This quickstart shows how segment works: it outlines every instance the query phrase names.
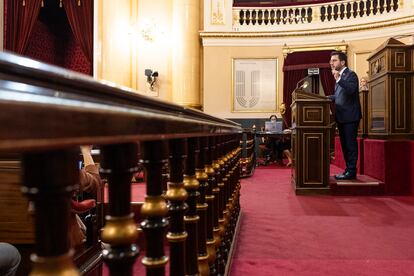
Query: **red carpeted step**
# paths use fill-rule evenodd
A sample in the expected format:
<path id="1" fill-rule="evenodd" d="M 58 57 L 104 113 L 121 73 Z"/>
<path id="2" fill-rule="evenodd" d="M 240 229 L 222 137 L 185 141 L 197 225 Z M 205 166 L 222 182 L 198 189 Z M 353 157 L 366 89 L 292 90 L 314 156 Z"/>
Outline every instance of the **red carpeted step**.
<path id="1" fill-rule="evenodd" d="M 333 175 L 330 178 L 330 183 L 331 193 L 334 195 L 385 195 L 385 187 L 384 183 L 379 180 L 366 175 L 358 175 L 355 180 L 336 180 Z"/>

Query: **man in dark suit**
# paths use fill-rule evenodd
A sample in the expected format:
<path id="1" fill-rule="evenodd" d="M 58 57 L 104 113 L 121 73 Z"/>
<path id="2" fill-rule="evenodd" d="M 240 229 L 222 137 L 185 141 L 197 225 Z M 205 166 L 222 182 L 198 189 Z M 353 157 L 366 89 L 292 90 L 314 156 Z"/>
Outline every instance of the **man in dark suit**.
<path id="1" fill-rule="evenodd" d="M 335 116 L 340 137 L 341 145 L 345 162 L 346 162 L 346 169 L 344 173 L 336 175 L 335 178 L 339 180 L 355 179 L 357 172 L 356 163 L 357 165 L 358 154 L 357 135 L 359 122 L 362 116 L 359 98 L 359 82 L 356 73 L 347 68 L 347 57 L 345 53 L 341 52 L 333 52 L 331 55 L 330 64 L 332 71 L 332 73 L 336 81 L 334 95 L 328 96 L 328 98 L 334 102 L 336 107 Z"/>

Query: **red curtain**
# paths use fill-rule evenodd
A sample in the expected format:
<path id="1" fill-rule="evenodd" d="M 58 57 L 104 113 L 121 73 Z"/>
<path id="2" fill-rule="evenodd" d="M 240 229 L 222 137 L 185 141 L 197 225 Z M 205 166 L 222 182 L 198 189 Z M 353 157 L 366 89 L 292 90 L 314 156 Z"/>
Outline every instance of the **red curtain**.
<path id="1" fill-rule="evenodd" d="M 33 27 L 38 17 L 41 5 L 41 1 L 25 1 L 25 5 L 23 7 L 23 1 L 13 0 L 8 0 L 6 3 L 6 22 L 5 49 L 12 51 L 19 54 L 23 54 L 27 46 L 28 41 Z"/>
<path id="2" fill-rule="evenodd" d="M 335 80 L 333 76 L 330 68 L 323 68 L 321 69 L 320 70 L 320 78 L 325 95 L 330 95 L 334 94 L 334 90 L 336 81 Z M 330 106 L 331 112 L 333 114 L 335 114 L 335 106 L 332 102 Z"/>
<path id="3" fill-rule="evenodd" d="M 306 72 L 303 68 L 302 70 L 295 70 L 285 71 L 284 74 L 283 95 L 283 101 L 286 105 L 285 122 L 289 125 L 285 127 L 288 127 L 291 125 L 291 110 L 290 106 L 292 102 L 292 93 L 296 87 L 297 83 L 304 77 L 306 76 Z"/>
<path id="4" fill-rule="evenodd" d="M 334 49 L 331 50 L 303 52 L 296 52 L 289 54 L 284 61 L 283 72 L 284 70 L 284 77 L 283 100 L 286 105 L 286 112 L 285 116 L 287 123 L 291 124 L 291 112 L 290 105 L 292 102 L 291 94 L 294 90 L 296 88 L 297 82 L 307 75 L 307 68 L 320 68 L 320 77 L 325 94 L 328 95 L 332 94 L 335 84 L 334 79 L 331 74 L 329 62 L 330 58 L 330 54 Z"/>
<path id="5" fill-rule="evenodd" d="M 70 0 L 64 0 L 63 3 L 67 16 L 70 25 L 76 41 L 81 47 L 82 50 L 89 62 L 92 64 L 93 60 L 93 0 L 80 0 L 80 6 L 78 6 L 78 1 Z"/>
<path id="6" fill-rule="evenodd" d="M 320 71 L 320 78 L 323 89 L 325 93 L 325 95 L 332 95 L 334 92 L 335 84 L 335 80 L 333 76 L 332 77 L 331 69 L 329 68 L 321 68 Z"/>

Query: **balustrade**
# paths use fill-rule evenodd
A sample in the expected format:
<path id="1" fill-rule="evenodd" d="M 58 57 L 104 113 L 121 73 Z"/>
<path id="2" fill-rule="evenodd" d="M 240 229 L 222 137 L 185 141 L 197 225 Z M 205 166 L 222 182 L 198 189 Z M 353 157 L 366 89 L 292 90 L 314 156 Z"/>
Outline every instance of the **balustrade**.
<path id="1" fill-rule="evenodd" d="M 102 260 L 108 265 L 110 275 L 133 275 L 133 268 L 139 253 L 143 255 L 142 261 L 148 275 L 166 275 L 166 265 L 169 261 L 170 275 L 225 275 L 240 208 L 238 204 L 240 168 L 239 125 L 232 122 L 207 115 L 201 112 L 139 95 L 131 91 L 103 84 L 85 76 L 2 52 L 0 56 L 1 86 L 0 101 L 0 152 L 22 154 L 23 192 L 34 204 L 35 243 L 32 275 L 81 275 L 73 259 L 74 253 L 68 241 L 70 206 L 71 195 L 78 178 L 77 154 L 79 145 L 94 144 L 100 146 L 101 172 L 108 184 L 109 204 L 103 229 L 97 233 L 95 248 L 100 248 L 101 241 L 105 241 L 104 250 L 92 261 L 97 266 Z M 145 169 L 146 197 L 141 209 L 142 222 L 135 221 L 131 208 L 131 179 L 139 169 L 139 162 Z M 145 247 L 138 249 L 139 225 L 142 229 Z M 82 271 L 86 276 L 89 271 Z"/>
<path id="2" fill-rule="evenodd" d="M 279 7 L 233 7 L 233 29 L 238 31 L 258 29 L 259 30 L 281 30 L 279 29 L 272 29 L 271 26 L 297 26 L 302 29 L 315 24 L 337 21 L 354 20 L 360 18 L 372 18 L 387 14 L 396 13 L 402 14 L 409 11 L 404 11 L 403 6 L 404 0 L 348 0 L 346 1 L 340 1 L 324 3 Z"/>

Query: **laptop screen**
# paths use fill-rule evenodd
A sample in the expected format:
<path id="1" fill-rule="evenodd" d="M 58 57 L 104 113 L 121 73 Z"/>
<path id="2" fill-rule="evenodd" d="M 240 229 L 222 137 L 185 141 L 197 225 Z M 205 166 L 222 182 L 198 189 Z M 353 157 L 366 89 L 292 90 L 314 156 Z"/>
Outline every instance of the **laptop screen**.
<path id="1" fill-rule="evenodd" d="M 277 122 L 267 121 L 265 123 L 265 131 L 270 132 L 282 132 L 282 122 L 276 121 Z"/>
<path id="2" fill-rule="evenodd" d="M 276 122 L 268 121 L 266 121 L 265 124 L 265 131 L 270 132 L 276 132 L 277 130 L 276 126 Z"/>

